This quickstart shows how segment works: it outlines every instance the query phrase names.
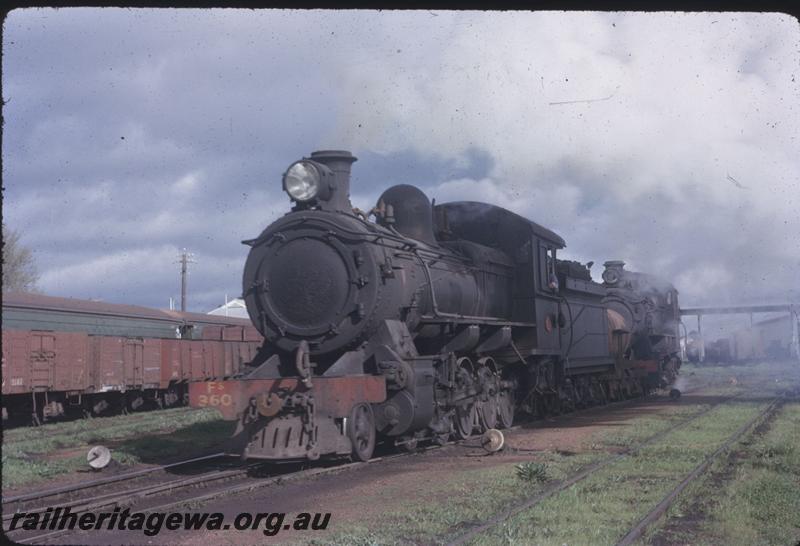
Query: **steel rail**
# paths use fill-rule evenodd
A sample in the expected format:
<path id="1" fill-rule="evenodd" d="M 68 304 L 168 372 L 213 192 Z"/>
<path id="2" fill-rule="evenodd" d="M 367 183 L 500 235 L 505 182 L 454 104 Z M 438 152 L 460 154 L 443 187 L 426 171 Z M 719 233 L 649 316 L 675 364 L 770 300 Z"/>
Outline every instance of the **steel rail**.
<path id="1" fill-rule="evenodd" d="M 40 491 L 34 493 L 22 494 L 4 499 L 3 504 L 4 520 L 7 518 L 5 514 L 7 506 L 13 503 L 37 500 L 58 495 L 62 495 L 86 489 L 117 482 L 125 481 L 156 472 L 184 465 L 225 456 L 225 452 L 220 452 L 167 464 L 161 465 L 97 480 Z"/>
<path id="2" fill-rule="evenodd" d="M 198 485 L 205 485 L 212 482 L 235 478 L 246 475 L 255 465 L 250 465 L 246 468 L 226 471 L 215 470 L 204 474 L 157 484 L 153 484 L 130 490 L 81 499 L 46 508 L 69 508 L 71 514 L 78 514 L 95 511 L 105 508 L 111 508 L 119 506 L 129 506 L 136 500 Z M 74 532 L 74 529 L 60 529 L 53 531 L 20 538 L 12 537 L 16 542 L 29 542 L 44 538 L 57 536 Z M 21 528 L 5 530 L 6 535 L 13 533 L 23 533 L 27 530 Z M 28 511 L 28 513 L 44 513 L 45 507 Z M 190 501 L 194 499 L 186 499 Z"/>
<path id="3" fill-rule="evenodd" d="M 704 472 L 714 461 L 734 443 L 747 433 L 760 421 L 769 417 L 777 408 L 783 397 L 777 397 L 763 410 L 732 434 L 725 442 L 709 455 L 698 465 L 622 538 L 617 542 L 617 546 L 629 546 L 642 537 L 649 526 L 662 517 L 684 489 Z"/>
<path id="4" fill-rule="evenodd" d="M 131 489 L 106 493 L 65 503 L 49 506 L 26 510 L 29 513 L 44 513 L 47 508 L 70 508 L 72 513 L 77 513 L 95 510 L 109 506 L 115 506 L 123 504 L 129 500 L 141 498 L 209 482 L 246 475 L 254 465 L 250 465 L 244 468 L 231 470 L 215 470 L 202 474 L 143 486 Z"/>

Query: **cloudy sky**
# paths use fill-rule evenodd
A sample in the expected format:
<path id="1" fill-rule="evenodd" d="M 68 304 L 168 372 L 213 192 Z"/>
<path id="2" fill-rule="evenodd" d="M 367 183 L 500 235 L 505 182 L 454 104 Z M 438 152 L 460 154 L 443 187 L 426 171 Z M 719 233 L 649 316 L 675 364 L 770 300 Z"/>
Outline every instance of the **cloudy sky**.
<path id="1" fill-rule="evenodd" d="M 366 209 L 389 184 L 416 183 L 438 201 L 472 199 L 503 205 L 557 231 L 568 243 L 564 256 L 585 261 L 625 260 L 633 268 L 661 275 L 677 284 L 684 305 L 800 301 L 800 28 L 796 19 L 782 14 L 556 13 L 78 9 L 26 9 L 10 12 L 3 29 L 3 218 L 35 252 L 44 293 L 163 307 L 180 294 L 178 252 L 184 247 L 195 254 L 190 276 L 190 310 L 205 311 L 240 293 L 241 271 L 247 250 L 239 241 L 252 237 L 290 207 L 279 182 L 286 165 L 318 148 L 345 148 L 358 155 L 352 188 L 354 204 Z"/>

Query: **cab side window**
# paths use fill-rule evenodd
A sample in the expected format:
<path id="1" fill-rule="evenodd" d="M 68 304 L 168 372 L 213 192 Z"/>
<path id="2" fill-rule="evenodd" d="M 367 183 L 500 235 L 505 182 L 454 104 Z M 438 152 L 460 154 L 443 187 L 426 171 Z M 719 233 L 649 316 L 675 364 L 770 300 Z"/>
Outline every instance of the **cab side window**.
<path id="1" fill-rule="evenodd" d="M 558 283 L 555 266 L 556 264 L 556 249 L 542 244 L 539 251 L 540 261 L 540 286 L 542 290 L 549 292 L 558 291 Z"/>

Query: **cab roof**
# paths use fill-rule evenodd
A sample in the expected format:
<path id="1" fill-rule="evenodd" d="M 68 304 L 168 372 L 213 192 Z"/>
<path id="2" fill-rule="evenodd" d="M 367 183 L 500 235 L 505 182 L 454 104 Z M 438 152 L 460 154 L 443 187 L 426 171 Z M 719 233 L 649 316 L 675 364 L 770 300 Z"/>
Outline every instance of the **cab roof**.
<path id="1" fill-rule="evenodd" d="M 531 234 L 559 248 L 567 246 L 564 239 L 554 232 L 540 225 L 502 207 L 480 202 L 461 201 L 439 204 L 434 207 L 434 214 L 439 232 L 449 231 L 460 237 L 489 246 L 498 247 L 518 247 L 526 242 Z"/>

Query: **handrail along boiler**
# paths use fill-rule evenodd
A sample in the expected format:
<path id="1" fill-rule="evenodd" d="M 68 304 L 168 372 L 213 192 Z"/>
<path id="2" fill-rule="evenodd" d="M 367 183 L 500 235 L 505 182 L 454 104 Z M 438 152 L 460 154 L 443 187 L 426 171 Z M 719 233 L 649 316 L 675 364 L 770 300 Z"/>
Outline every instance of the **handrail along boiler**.
<path id="1" fill-rule="evenodd" d="M 454 202 L 433 206 L 423 192 L 410 184 L 387 188 L 369 215 L 353 208 L 349 200 L 350 168 L 356 158 L 344 151 L 320 151 L 289 166 L 282 183 L 295 206 L 247 244 L 251 247 L 244 271 L 244 296 L 250 318 L 266 342 L 247 374 L 231 380 L 190 385 L 192 405 L 219 407 L 226 418 L 239 420 L 230 449 L 250 459 L 288 460 L 348 455 L 357 460 L 370 459 L 377 440 L 412 448 L 422 441 L 444 442 L 451 437 L 466 438 L 478 430 L 511 426 L 516 411 L 550 412 L 632 396 L 672 383 L 679 367 L 677 291 L 669 283 L 625 270 L 623 262 L 607 262 L 603 285 L 592 281 L 589 266 L 556 258 L 566 242 L 556 233 L 500 207 L 480 202 Z"/>

